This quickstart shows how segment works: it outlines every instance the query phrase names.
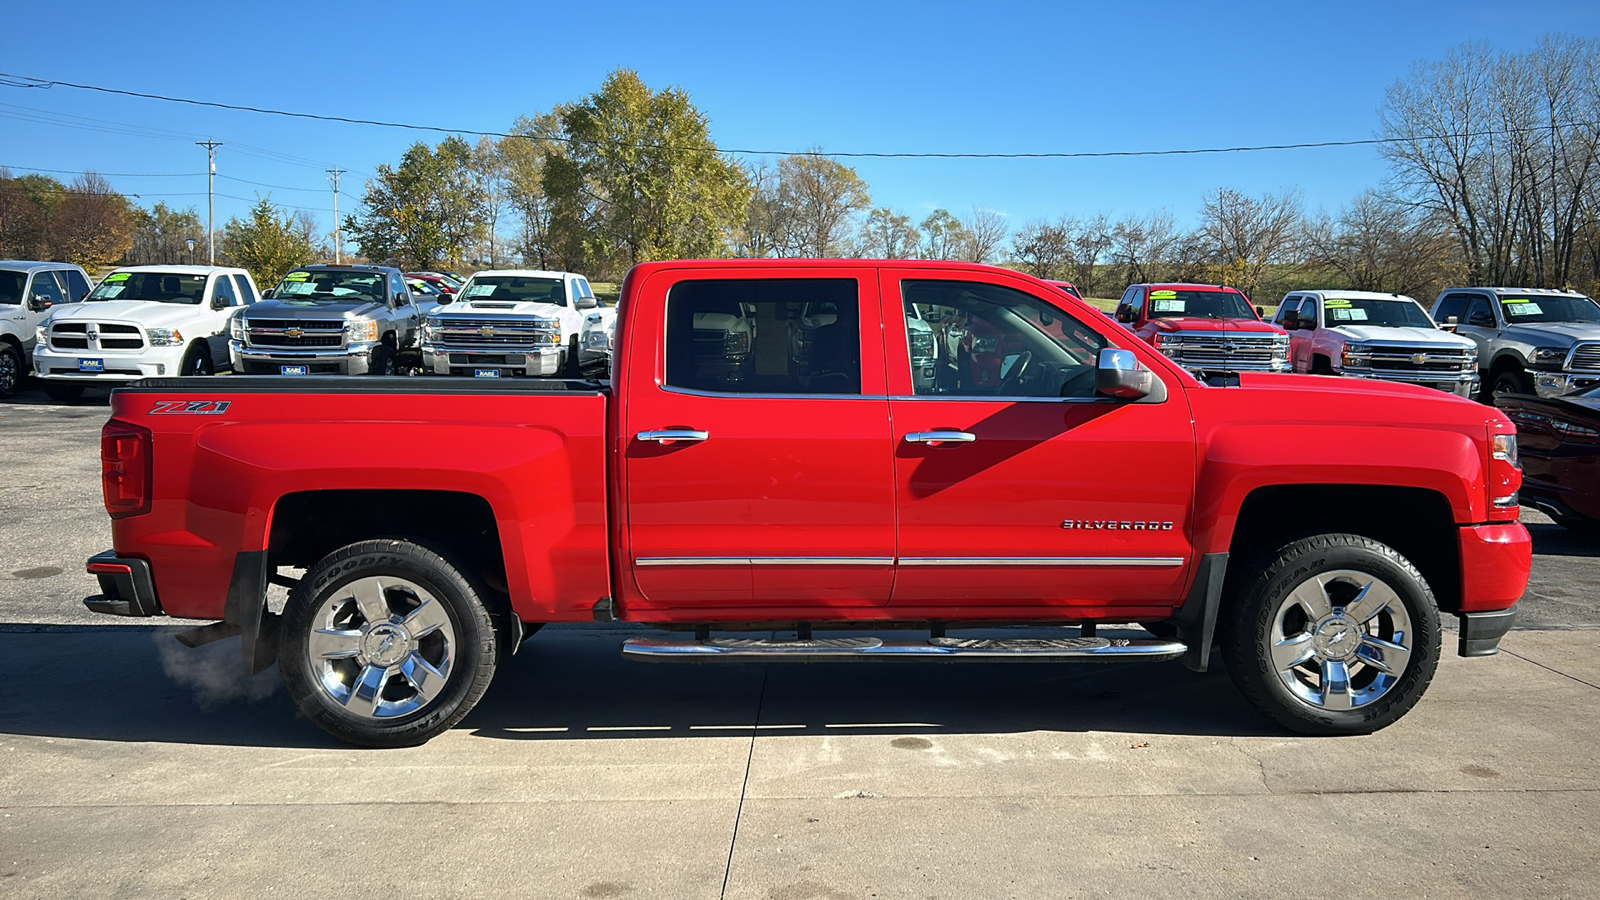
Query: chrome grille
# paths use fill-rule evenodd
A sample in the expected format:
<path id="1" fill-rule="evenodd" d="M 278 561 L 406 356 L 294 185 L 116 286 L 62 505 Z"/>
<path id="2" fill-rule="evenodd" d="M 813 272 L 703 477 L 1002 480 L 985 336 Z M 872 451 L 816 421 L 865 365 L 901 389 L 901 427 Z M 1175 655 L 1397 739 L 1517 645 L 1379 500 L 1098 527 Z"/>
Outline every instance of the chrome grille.
<path id="1" fill-rule="evenodd" d="M 1420 346 L 1373 346 L 1370 355 L 1371 359 L 1370 368 L 1373 375 L 1380 377 L 1387 375 L 1413 375 L 1436 374 L 1453 376 L 1476 369 L 1476 351 L 1468 348 L 1447 348 Z"/>
<path id="2" fill-rule="evenodd" d="M 1575 371 L 1600 371 L 1600 342 L 1579 343 L 1573 350 L 1568 368 Z"/>
<path id="3" fill-rule="evenodd" d="M 1177 352 L 1170 357 L 1186 368 L 1209 371 L 1270 371 L 1274 369 L 1274 356 L 1281 363 L 1285 356 L 1285 345 L 1270 334 L 1232 334 L 1198 335 L 1184 334 L 1182 342 L 1174 345 Z"/>
<path id="4" fill-rule="evenodd" d="M 252 347 L 279 348 L 342 347 L 345 340 L 345 322 L 341 319 L 318 319 L 306 320 L 249 318 L 246 322 L 247 344 Z"/>
<path id="5" fill-rule="evenodd" d="M 557 323 L 546 320 L 511 317 L 442 317 L 431 327 L 439 343 L 457 347 L 475 346 L 496 348 L 550 346 L 557 343 L 559 328 Z"/>

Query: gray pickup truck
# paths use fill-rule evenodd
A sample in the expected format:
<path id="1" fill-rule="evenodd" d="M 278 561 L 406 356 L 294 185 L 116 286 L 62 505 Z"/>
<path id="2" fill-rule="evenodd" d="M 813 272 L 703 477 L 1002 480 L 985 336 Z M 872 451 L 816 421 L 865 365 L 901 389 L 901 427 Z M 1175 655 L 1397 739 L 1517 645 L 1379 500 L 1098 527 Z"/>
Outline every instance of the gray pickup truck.
<path id="1" fill-rule="evenodd" d="M 229 345 L 234 372 L 248 375 L 395 374 L 399 354 L 415 346 L 425 309 L 408 288 L 401 272 L 393 267 L 361 265 L 309 265 L 290 270 L 267 297 L 233 320 Z"/>
<path id="2" fill-rule="evenodd" d="M 1486 403 L 1497 395 L 1520 394 L 1551 398 L 1600 386 L 1600 305 L 1581 293 L 1557 290 L 1505 287 L 1474 287 L 1442 290 L 1432 311 L 1434 321 L 1472 340 L 1477 346 L 1477 359 Z"/>

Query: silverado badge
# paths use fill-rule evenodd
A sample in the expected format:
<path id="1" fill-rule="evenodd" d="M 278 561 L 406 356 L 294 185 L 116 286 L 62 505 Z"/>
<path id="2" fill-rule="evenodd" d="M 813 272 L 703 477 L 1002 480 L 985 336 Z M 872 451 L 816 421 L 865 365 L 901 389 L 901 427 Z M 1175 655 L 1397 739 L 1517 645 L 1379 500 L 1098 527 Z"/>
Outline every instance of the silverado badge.
<path id="1" fill-rule="evenodd" d="M 1067 530 L 1133 530 L 1164 531 L 1173 530 L 1173 522 L 1167 521 L 1130 521 L 1094 520 L 1064 520 L 1060 527 Z"/>

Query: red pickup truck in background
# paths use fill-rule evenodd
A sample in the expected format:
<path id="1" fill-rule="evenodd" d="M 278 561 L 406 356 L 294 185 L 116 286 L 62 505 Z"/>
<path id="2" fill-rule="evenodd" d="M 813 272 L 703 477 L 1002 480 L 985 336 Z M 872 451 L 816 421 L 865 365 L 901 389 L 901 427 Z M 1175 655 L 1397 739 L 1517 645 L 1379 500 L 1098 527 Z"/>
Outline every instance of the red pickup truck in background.
<path id="1" fill-rule="evenodd" d="M 1238 372 L 1292 372 L 1288 332 L 1261 319 L 1260 311 L 1236 288 L 1215 285 L 1165 283 L 1129 285 L 1112 316 L 1170 359 L 1201 379 Z"/>
<path id="2" fill-rule="evenodd" d="M 1048 284 L 1009 270 L 941 262 L 723 260 L 644 263 L 625 278 L 611 382 L 226 377 L 149 380 L 116 391 L 102 445 L 104 488 L 116 548 L 89 561 L 103 592 L 84 601 L 101 613 L 217 620 L 185 634 L 187 644 L 240 633 L 247 671 L 278 665 L 291 696 L 309 718 L 342 740 L 373 746 L 417 745 L 462 719 L 521 641 L 545 623 L 623 620 L 683 631 L 682 639 L 636 636 L 623 642 L 624 655 L 651 660 L 1176 660 L 1203 671 L 1217 646 L 1241 691 L 1283 726 L 1311 734 L 1366 733 L 1395 721 L 1419 700 L 1438 664 L 1441 613 L 1459 617 L 1462 656 L 1494 654 L 1528 580 L 1531 546 L 1518 517 L 1516 431 L 1502 412 L 1414 386 L 1244 373 L 1236 386 L 1210 387 L 1088 306 Z M 914 378 L 911 321 L 960 323 L 964 333 L 990 336 L 1001 357 L 991 377 Z M 831 304 L 833 321 L 810 331 L 806 372 L 790 365 L 787 325 L 813 303 Z M 736 303 L 760 324 L 748 348 L 700 312 Z M 966 628 L 1011 624 L 1063 626 L 1062 637 L 1015 639 L 959 635 Z M 733 351 L 754 356 L 747 377 L 735 383 L 721 376 Z M 267 607 L 269 583 L 290 588 L 281 615 Z M 1141 623 L 1145 633 L 1099 634 L 1110 623 Z M 824 628 L 906 637 L 818 636 Z"/>

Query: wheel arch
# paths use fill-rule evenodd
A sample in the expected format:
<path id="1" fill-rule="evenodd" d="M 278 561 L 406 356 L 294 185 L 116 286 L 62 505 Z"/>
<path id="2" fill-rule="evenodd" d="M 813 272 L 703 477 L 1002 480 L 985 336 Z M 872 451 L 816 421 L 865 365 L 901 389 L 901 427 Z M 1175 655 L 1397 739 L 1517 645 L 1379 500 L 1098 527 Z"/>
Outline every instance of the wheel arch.
<path id="1" fill-rule="evenodd" d="M 1324 485 L 1302 484 L 1260 487 L 1248 494 L 1241 506 L 1229 546 L 1230 565 L 1224 593 L 1229 593 L 1244 579 L 1252 576 L 1262 556 L 1293 540 L 1321 533 L 1344 533 L 1360 535 L 1390 546 L 1416 566 L 1428 583 L 1442 612 L 1457 612 L 1461 598 L 1461 569 L 1458 530 L 1448 499 L 1441 493 L 1423 488 L 1380 485 Z"/>

